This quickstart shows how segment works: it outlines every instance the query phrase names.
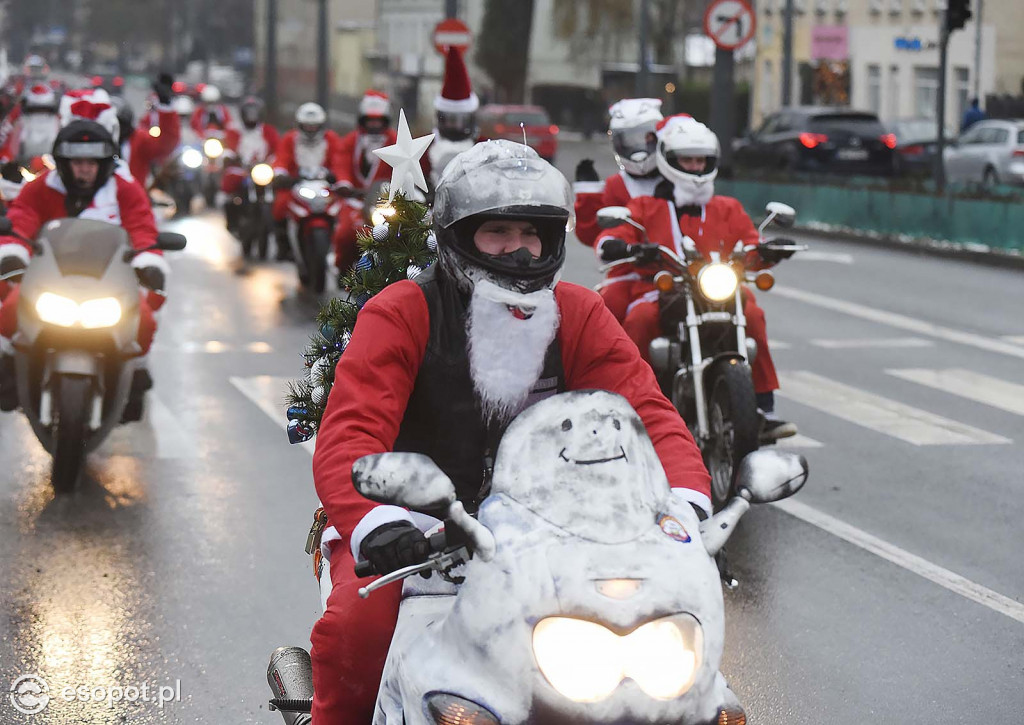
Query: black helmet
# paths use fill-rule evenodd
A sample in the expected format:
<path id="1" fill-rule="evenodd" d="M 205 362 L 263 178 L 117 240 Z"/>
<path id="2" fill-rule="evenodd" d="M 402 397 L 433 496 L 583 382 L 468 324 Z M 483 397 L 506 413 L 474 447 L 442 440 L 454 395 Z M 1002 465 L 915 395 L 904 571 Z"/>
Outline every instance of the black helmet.
<path id="1" fill-rule="evenodd" d="M 248 128 L 254 128 L 261 122 L 263 115 L 263 104 L 262 100 L 254 96 L 247 96 L 241 103 L 239 107 L 239 111 L 242 122 Z"/>
<path id="2" fill-rule="evenodd" d="M 528 146 L 504 140 L 492 140 L 480 143 L 454 157 L 446 167 L 435 191 L 433 218 L 440 263 L 464 290 L 469 291 L 478 280 L 487 279 L 514 292 L 527 293 L 553 286 L 565 259 L 565 233 L 572 228 L 575 220 L 573 195 L 565 177 Z M 536 228 L 542 244 L 541 255 L 536 259 L 519 251 L 510 254 L 490 255 L 480 252 L 474 242 L 474 235 L 483 223 L 496 219 L 529 222 Z"/>
<path id="3" fill-rule="evenodd" d="M 116 110 L 119 127 L 119 131 L 118 146 L 121 147 L 130 138 L 134 131 L 135 120 L 133 111 L 130 105 L 120 96 L 113 96 L 110 100 Z"/>
<path id="4" fill-rule="evenodd" d="M 452 141 L 462 141 L 476 137 L 478 130 L 475 111 L 448 111 L 436 110 L 436 127 L 439 134 L 442 138 Z"/>
<path id="5" fill-rule="evenodd" d="M 93 196 L 107 181 L 114 172 L 117 147 L 109 132 L 99 123 L 89 120 L 75 120 L 59 131 L 54 144 L 53 155 L 57 172 L 66 189 L 69 201 L 74 200 L 76 205 L 81 205 L 79 211 L 90 202 Z M 95 182 L 90 188 L 86 189 L 76 186 L 71 168 L 71 161 L 78 159 L 96 159 L 99 163 L 99 169 Z"/>

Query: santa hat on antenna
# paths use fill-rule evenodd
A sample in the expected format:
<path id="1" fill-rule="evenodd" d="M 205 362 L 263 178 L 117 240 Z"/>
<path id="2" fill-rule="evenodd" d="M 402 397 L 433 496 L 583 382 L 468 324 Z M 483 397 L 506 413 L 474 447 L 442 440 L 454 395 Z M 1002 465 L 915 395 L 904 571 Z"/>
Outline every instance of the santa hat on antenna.
<path id="1" fill-rule="evenodd" d="M 359 104 L 358 111 L 360 117 L 368 116 L 371 117 L 390 117 L 390 103 L 389 98 L 386 93 L 376 90 L 371 89 L 366 91 Z"/>
<path id="2" fill-rule="evenodd" d="M 449 46 L 446 60 L 443 87 L 439 96 L 435 97 L 434 106 L 437 111 L 453 113 L 469 113 L 477 110 L 479 106 L 479 99 L 472 90 L 467 69 L 461 52 L 455 46 Z"/>
<path id="3" fill-rule="evenodd" d="M 89 120 L 97 122 L 110 133 L 115 142 L 119 137 L 119 126 L 116 109 L 111 104 L 109 95 L 101 88 L 96 89 L 85 89 L 69 91 L 62 96 L 60 104 L 59 115 L 61 128 L 76 120 Z"/>

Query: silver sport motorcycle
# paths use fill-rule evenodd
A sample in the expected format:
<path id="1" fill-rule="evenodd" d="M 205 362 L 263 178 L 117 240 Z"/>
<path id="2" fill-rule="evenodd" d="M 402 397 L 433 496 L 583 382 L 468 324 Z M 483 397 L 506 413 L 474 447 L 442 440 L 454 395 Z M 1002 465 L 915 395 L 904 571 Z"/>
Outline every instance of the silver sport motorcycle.
<path id="1" fill-rule="evenodd" d="M 797 492 L 808 478 L 807 460 L 796 454 L 767 449 L 750 454 L 740 468 L 736 495 L 716 514 L 702 523 L 689 503 L 673 494 L 641 419 L 621 396 L 603 391 L 578 391 L 553 396 L 526 409 L 507 429 L 497 454 L 491 490 L 474 518 L 465 511 L 449 478 L 423 454 L 387 453 L 363 457 L 352 468 L 358 491 L 373 500 L 445 517 L 443 528 L 429 537 L 433 552 L 425 562 L 382 576 L 359 591 L 361 595 L 404 580 L 399 616 L 377 699 L 374 725 L 500 725 L 583 723 L 626 725 L 700 725 L 744 723 L 745 711 L 719 671 L 724 645 L 724 611 L 721 581 L 713 559 L 751 504 L 779 500 Z M 287 725 L 307 724 L 312 685 L 308 653 L 291 646 L 274 652 L 267 676 Z"/>
<path id="2" fill-rule="evenodd" d="M 12 340 L 19 405 L 41 444 L 53 456 L 52 484 L 56 492 L 73 491 L 80 477 L 87 453 L 97 448 L 122 418 L 134 374 L 143 355 L 137 341 L 139 321 L 139 283 L 131 263 L 136 254 L 154 249 L 176 251 L 185 248 L 185 236 L 168 232 L 158 234 L 156 244 L 149 250 L 133 250 L 126 230 L 106 222 L 69 218 L 49 221 L 31 244 L 35 255 L 23 273 L 17 313 L 18 329 Z M 0 234 L 12 234 L 10 219 L 1 218 Z"/>

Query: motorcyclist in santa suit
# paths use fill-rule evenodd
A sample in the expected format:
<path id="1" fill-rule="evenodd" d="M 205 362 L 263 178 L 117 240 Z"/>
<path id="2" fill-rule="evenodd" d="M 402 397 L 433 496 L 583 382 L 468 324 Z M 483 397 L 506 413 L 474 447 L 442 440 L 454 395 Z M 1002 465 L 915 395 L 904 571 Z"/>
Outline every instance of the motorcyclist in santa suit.
<path id="1" fill-rule="evenodd" d="M 438 261 L 415 279 L 392 284 L 372 298 L 360 312 L 350 342 L 340 360 L 319 432 L 313 464 L 315 485 L 331 525 L 322 538 L 330 555 L 331 594 L 311 636 L 314 683 L 314 724 L 369 722 L 398 610 L 400 587 L 381 589 L 371 603 L 358 598 L 354 563 L 368 559 L 381 574 L 423 559 L 427 542 L 408 511 L 397 506 L 378 506 L 358 495 L 351 481 L 352 464 L 362 456 L 389 451 L 414 451 L 429 455 L 454 482 L 460 498 L 472 512 L 486 492 L 487 471 L 505 427 L 516 414 L 532 403 L 565 390 L 604 389 L 623 395 L 642 418 L 676 494 L 702 512 L 709 511 L 709 478 L 695 443 L 677 412 L 661 393 L 652 372 L 595 292 L 558 280 L 565 257 L 565 236 L 573 218 L 571 190 L 562 174 L 525 145 L 497 139 L 478 144 L 451 160 L 435 191 L 433 222 L 438 244 Z"/>
<path id="2" fill-rule="evenodd" d="M 660 109 L 662 100 L 650 98 L 622 99 L 610 107 L 609 133 L 620 172 L 600 181 L 591 159 L 584 159 L 576 166 L 574 190 L 577 219 L 576 236 L 585 245 L 594 246 L 601 231 L 596 222 L 597 210 L 609 206 L 624 206 L 635 197 L 652 195 L 658 183 L 663 180 L 656 164 L 656 127 L 663 117 Z M 627 306 L 637 295 L 633 288 L 647 283 L 632 265 L 621 265 L 610 271 L 600 291 L 601 296 L 617 320 L 624 321 Z"/>
<path id="3" fill-rule="evenodd" d="M 479 129 L 475 113 L 479 107 L 479 99 L 471 89 L 469 78 L 462 53 L 452 45 L 447 52 L 443 88 L 434 101 L 435 115 L 434 139 L 428 148 L 425 158 L 424 172 L 432 187 L 436 187 L 448 162 L 456 155 L 471 148 L 476 142 Z"/>
<path id="4" fill-rule="evenodd" d="M 109 100 L 116 109 L 119 126 L 119 157 L 128 164 L 132 175 L 145 187 L 151 168 L 163 163 L 177 147 L 181 137 L 181 123 L 178 115 L 171 106 L 173 78 L 168 74 L 161 74 L 153 84 L 153 95 L 148 103 L 148 107 L 136 124 L 133 109 L 123 97 L 114 97 Z"/>
<path id="5" fill-rule="evenodd" d="M 713 193 L 720 147 L 717 136 L 705 125 L 687 115 L 671 116 L 660 123 L 657 134 L 656 164 L 664 180 L 657 186 L 653 195 L 634 198 L 627 203 L 634 221 L 646 228 L 648 238 L 679 254 L 682 235 L 688 236 L 706 258 L 714 251 L 728 258 L 737 240 L 752 246 L 760 243 L 758 231 L 738 200 Z M 766 418 L 761 435 L 764 442 L 797 434 L 796 426 L 777 417 L 774 407 L 774 391 L 780 386 L 768 344 L 764 311 L 757 304 L 753 292 L 744 285 L 742 292 L 747 335 L 756 341 L 758 353 L 751 366 L 757 405 Z M 661 332 L 658 297 L 650 278 L 658 268 L 639 266 L 639 272 L 646 278 L 631 285 L 633 297 L 627 308 L 623 326 L 646 360 L 650 344 Z M 612 259 L 620 257 L 626 246 L 646 241 L 639 230 L 627 223 L 601 232 L 597 240 L 597 250 Z M 747 269 L 761 269 L 769 266 L 754 249 L 747 258 Z"/>
<path id="6" fill-rule="evenodd" d="M 16 232 L 26 239 L 34 238 L 43 224 L 51 220 L 67 217 L 97 220 L 119 225 L 127 232 L 134 250 L 146 249 L 155 245 L 157 233 L 155 220 L 145 190 L 131 175 L 126 165 L 116 159 L 116 144 L 109 130 L 96 121 L 79 118 L 72 121 L 60 131 L 53 149 L 56 170 L 46 172 L 27 184 L 10 207 L 7 214 Z M 149 350 L 156 328 L 154 313 L 163 304 L 165 284 L 170 270 L 160 250 L 137 253 L 132 262 L 140 284 L 140 325 L 137 339 L 144 354 Z M 12 410 L 18 405 L 10 338 L 17 330 L 18 285 L 0 281 L 0 410 Z M 20 238 L 0 236 L 0 276 L 28 267 L 32 251 Z M 141 419 L 143 394 L 153 384 L 144 366 L 135 373 L 124 420 Z M 90 114 L 95 117 L 114 110 L 103 103 L 103 109 Z"/>
<path id="7" fill-rule="evenodd" d="M 264 121 L 264 103 L 253 95 L 242 100 L 239 107 L 241 126 L 228 129 L 224 142 L 224 147 L 232 153 L 225 159 L 225 169 L 221 181 L 221 189 L 227 196 L 224 209 L 228 230 L 235 233 L 239 220 L 239 207 L 231 201 L 233 196 L 240 190 L 252 165 L 269 161 L 275 152 L 280 140 L 277 129 L 272 125 Z M 283 259 L 285 246 L 278 244 L 278 258 Z"/>
<path id="8" fill-rule="evenodd" d="M 221 133 L 227 130 L 233 123 L 233 117 L 228 107 L 222 102 L 220 90 L 215 86 L 207 84 L 200 92 L 200 102 L 196 107 L 190 120 L 190 125 L 201 141 L 211 133 Z"/>

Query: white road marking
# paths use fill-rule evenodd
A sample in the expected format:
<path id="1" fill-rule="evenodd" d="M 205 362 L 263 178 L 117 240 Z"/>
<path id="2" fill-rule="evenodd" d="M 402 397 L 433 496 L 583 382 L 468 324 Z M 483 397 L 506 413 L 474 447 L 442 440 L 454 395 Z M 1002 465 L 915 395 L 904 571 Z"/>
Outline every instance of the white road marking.
<path id="1" fill-rule="evenodd" d="M 934 345 L 932 341 L 915 338 L 881 338 L 879 339 L 815 339 L 810 341 L 813 345 L 829 349 L 881 348 L 915 348 L 930 347 Z"/>
<path id="2" fill-rule="evenodd" d="M 807 436 L 800 434 L 791 437 L 779 439 L 775 445 L 778 447 L 790 449 L 803 448 L 820 448 L 825 445 L 821 442 Z"/>
<path id="3" fill-rule="evenodd" d="M 769 339 L 768 343 L 771 350 L 786 350 L 792 348 L 792 344 L 787 342 L 780 341 L 772 339 Z"/>
<path id="4" fill-rule="evenodd" d="M 182 425 L 182 419 L 168 408 L 158 395 L 151 391 L 148 395 L 146 401 L 147 418 L 152 429 L 156 444 L 156 457 L 162 459 L 195 458 L 198 454 L 198 448 L 194 437 L 189 429 Z"/>
<path id="5" fill-rule="evenodd" d="M 1004 444 L 1012 442 L 1003 437 L 837 382 L 808 371 L 795 371 L 781 375 L 780 395 L 847 421 L 916 445 L 967 444 Z"/>
<path id="6" fill-rule="evenodd" d="M 811 250 L 795 253 L 792 259 L 799 261 L 821 261 L 845 264 L 853 264 L 854 258 L 852 254 L 848 253 L 827 252 Z"/>
<path id="7" fill-rule="evenodd" d="M 1024 604 L 998 593 L 857 528 L 796 500 L 787 499 L 772 504 L 799 519 L 924 578 L 946 589 L 1024 624 Z"/>
<path id="8" fill-rule="evenodd" d="M 244 395 L 276 423 L 280 424 L 283 430 L 287 428 L 286 409 L 285 400 L 291 378 L 262 375 L 251 377 L 229 377 L 230 382 Z M 306 450 L 312 457 L 315 447 L 315 437 L 314 439 L 297 445 Z M 283 443 L 287 443 L 286 434 L 282 434 Z"/>
<path id="9" fill-rule="evenodd" d="M 154 350 L 173 350 L 178 353 L 191 354 L 218 354 L 238 352 L 244 351 L 248 353 L 265 354 L 273 352 L 272 346 L 264 341 L 256 341 L 243 344 L 236 344 L 215 340 L 207 341 L 186 341 L 177 345 L 161 343 L 154 343 Z"/>
<path id="10" fill-rule="evenodd" d="M 988 376 L 965 369 L 957 368 L 936 370 L 935 369 L 891 369 L 885 371 L 891 375 L 1019 415 L 1024 415 L 1024 386 Z"/>
<path id="11" fill-rule="evenodd" d="M 1001 339 L 1010 343 L 1015 344 L 1024 345 L 1024 335 L 1009 335 L 1007 336 L 1003 336 Z"/>
<path id="12" fill-rule="evenodd" d="M 1024 359 L 1024 346 L 1017 346 L 1002 340 L 937 325 L 903 315 L 792 288 L 776 286 L 773 290 L 774 294 L 882 324 L 949 341 Z"/>

